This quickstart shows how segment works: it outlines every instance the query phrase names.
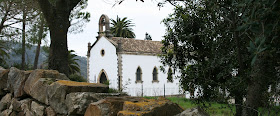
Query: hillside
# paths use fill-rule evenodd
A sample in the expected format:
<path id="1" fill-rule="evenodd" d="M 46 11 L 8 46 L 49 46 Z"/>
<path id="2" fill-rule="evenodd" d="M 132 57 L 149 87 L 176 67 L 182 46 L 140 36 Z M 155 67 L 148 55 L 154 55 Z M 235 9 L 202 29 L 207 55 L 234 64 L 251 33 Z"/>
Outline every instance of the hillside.
<path id="1" fill-rule="evenodd" d="M 11 58 L 7 59 L 7 64 L 10 66 L 18 64 L 22 63 L 21 62 L 21 54 L 16 54 L 19 53 L 20 53 L 21 43 L 15 43 L 9 42 L 10 45 L 8 45 L 12 47 L 8 50 L 10 57 Z M 32 45 L 28 45 L 26 48 L 26 63 L 30 65 L 33 65 L 35 57 L 36 48 L 37 46 Z M 87 66 L 86 62 L 86 57 L 79 56 L 75 57 L 78 59 L 77 63 L 79 64 L 81 71 L 81 75 L 85 78 L 86 78 Z M 38 64 L 38 68 L 39 68 L 45 65 L 44 63 L 47 59 L 47 55 L 49 55 L 43 51 L 41 47 L 39 58 Z"/>

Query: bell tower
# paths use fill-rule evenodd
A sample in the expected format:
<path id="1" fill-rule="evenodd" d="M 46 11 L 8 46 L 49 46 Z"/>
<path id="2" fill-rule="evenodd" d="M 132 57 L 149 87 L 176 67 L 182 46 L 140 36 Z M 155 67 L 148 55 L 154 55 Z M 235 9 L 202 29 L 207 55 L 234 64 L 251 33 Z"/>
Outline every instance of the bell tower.
<path id="1" fill-rule="evenodd" d="M 104 14 L 102 14 L 99 20 L 99 30 L 97 38 L 98 39 L 102 36 L 106 36 L 107 38 L 111 38 L 112 36 L 112 34 L 110 32 L 110 20 L 108 16 Z"/>

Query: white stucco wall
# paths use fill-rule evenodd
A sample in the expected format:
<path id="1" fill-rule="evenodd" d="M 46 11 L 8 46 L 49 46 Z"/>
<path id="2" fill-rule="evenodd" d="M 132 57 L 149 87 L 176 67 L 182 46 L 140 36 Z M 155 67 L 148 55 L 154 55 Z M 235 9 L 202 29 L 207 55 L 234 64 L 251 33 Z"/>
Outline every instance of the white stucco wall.
<path id="1" fill-rule="evenodd" d="M 164 84 L 165 86 L 165 95 L 170 95 L 179 94 L 179 80 L 174 78 L 176 77 L 173 74 L 173 83 L 169 82 L 167 82 L 167 75 L 168 67 L 164 67 L 166 68 L 166 73 L 164 73 L 160 70 L 160 66 L 162 66 L 163 65 L 159 62 L 160 60 L 157 56 L 143 55 L 136 55 L 122 54 L 122 59 L 123 69 L 122 74 L 123 78 L 122 81 L 123 87 L 124 85 L 126 89 L 124 91 L 133 96 L 141 96 L 142 92 L 142 84 L 143 86 L 143 95 L 146 96 L 160 96 L 164 94 Z M 136 71 L 138 67 L 139 66 L 140 66 L 142 70 L 142 79 L 143 83 L 136 83 Z M 158 83 L 152 83 L 153 78 L 153 74 L 152 73 L 155 66 L 157 67 L 158 71 Z"/>
<path id="2" fill-rule="evenodd" d="M 116 49 L 114 45 L 108 41 L 105 37 L 101 37 L 98 41 L 93 47 L 90 52 L 89 69 L 89 81 L 92 83 L 98 83 L 98 79 L 101 73 L 102 69 L 106 72 L 107 76 L 108 81 L 109 79 L 110 84 L 109 88 L 113 88 L 117 89 L 118 88 L 117 73 L 117 60 Z M 101 55 L 101 51 L 103 48 L 105 52 L 104 56 Z"/>

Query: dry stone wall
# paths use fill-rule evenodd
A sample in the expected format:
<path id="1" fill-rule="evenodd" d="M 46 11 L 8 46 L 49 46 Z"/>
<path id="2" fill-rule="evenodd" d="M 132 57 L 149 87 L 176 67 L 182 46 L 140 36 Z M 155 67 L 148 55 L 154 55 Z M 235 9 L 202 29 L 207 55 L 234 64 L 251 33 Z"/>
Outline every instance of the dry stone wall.
<path id="1" fill-rule="evenodd" d="M 89 104 L 105 98 L 109 96 L 119 96 L 119 94 L 112 94 L 108 93 L 108 86 L 103 84 L 95 84 L 91 83 L 79 82 L 70 81 L 65 75 L 54 70 L 41 70 L 41 69 L 30 71 L 23 71 L 13 67 L 9 69 L 4 69 L 0 67 L 0 116 L 49 116 L 84 115 L 86 109 Z"/>
<path id="2" fill-rule="evenodd" d="M 65 75 L 53 70 L 43 70 L 39 69 L 30 71 L 23 71 L 13 67 L 9 69 L 4 69 L 0 66 L 0 116 L 85 116 L 139 116 L 172 116 L 180 113 L 184 110 L 179 106 L 164 98 L 154 99 L 148 99 L 137 97 L 132 97 L 124 96 L 118 93 L 108 93 L 109 89 L 108 85 L 92 83 L 70 81 Z"/>

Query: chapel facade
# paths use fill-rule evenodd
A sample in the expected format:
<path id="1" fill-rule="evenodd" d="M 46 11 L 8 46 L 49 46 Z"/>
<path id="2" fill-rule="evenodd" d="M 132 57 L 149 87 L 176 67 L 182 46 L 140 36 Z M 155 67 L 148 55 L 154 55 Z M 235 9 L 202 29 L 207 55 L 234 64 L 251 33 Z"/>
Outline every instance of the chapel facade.
<path id="1" fill-rule="evenodd" d="M 180 94 L 179 80 L 175 78 L 174 72 L 175 70 L 168 67 L 162 67 L 165 69 L 165 73 L 160 70 L 160 68 L 162 65 L 158 56 L 161 52 L 162 43 L 159 41 L 153 41 L 149 39 L 144 40 L 140 40 L 132 38 L 113 37 L 110 33 L 110 24 L 108 16 L 103 14 L 100 18 L 99 23 L 99 30 L 97 40 L 92 44 L 88 42 L 87 62 L 87 69 L 88 67 L 87 77 L 88 81 L 92 83 L 105 83 L 109 80 L 109 87 L 112 88 L 121 90 L 127 93 L 132 96 L 154 96 L 171 95 L 175 95 Z M 167 79 L 167 77 L 171 77 L 171 79 Z"/>

